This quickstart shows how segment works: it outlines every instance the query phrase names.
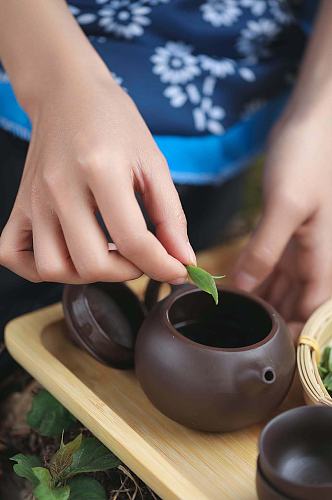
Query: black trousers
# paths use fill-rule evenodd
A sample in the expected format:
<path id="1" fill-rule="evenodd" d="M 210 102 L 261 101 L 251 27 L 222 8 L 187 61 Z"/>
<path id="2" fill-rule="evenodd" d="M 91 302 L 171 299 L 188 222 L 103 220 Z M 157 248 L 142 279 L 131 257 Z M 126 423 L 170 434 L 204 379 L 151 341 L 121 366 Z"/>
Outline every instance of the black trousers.
<path id="1" fill-rule="evenodd" d="M 190 239 L 195 250 L 198 251 L 221 241 L 227 225 L 239 207 L 241 202 L 245 174 L 242 174 L 220 186 L 193 186 L 185 185 L 177 186 L 188 222 L 188 230 Z M 9 354 L 1 348 L 4 326 L 12 318 L 58 301 L 61 296 L 62 286 L 57 284 L 49 283 L 32 284 L 0 266 L 0 380 L 13 364 Z M 0 233 L 9 217 L 17 192 L 24 165 L 28 147 L 27 143 L 5 132 L 0 130 Z"/>

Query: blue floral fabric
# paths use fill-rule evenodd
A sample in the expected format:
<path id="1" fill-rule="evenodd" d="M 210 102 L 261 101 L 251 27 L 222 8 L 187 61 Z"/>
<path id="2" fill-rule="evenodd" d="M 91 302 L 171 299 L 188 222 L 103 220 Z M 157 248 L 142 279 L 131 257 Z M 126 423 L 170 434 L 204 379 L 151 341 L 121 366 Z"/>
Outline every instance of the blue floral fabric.
<path id="1" fill-rule="evenodd" d="M 307 39 L 307 34 L 317 3 L 312 0 L 124 0 L 71 0 L 68 7 L 118 82 L 133 98 L 168 161 L 175 181 L 190 183 L 204 183 L 224 180 L 248 164 L 253 155 L 262 148 L 269 129 L 285 104 Z M 27 140 L 31 132 L 29 120 L 17 103 L 5 72 L 0 70 L 0 126 Z"/>

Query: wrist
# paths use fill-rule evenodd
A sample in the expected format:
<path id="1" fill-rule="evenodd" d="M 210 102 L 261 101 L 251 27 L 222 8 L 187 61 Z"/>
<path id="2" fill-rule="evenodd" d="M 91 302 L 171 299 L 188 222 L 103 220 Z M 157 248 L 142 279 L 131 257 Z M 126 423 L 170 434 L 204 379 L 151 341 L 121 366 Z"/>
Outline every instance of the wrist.
<path id="1" fill-rule="evenodd" d="M 92 54 L 85 54 L 81 52 L 79 56 L 69 55 L 71 56 L 53 58 L 48 62 L 44 64 L 39 64 L 31 70 L 26 72 L 26 75 L 17 75 L 13 82 L 14 91 L 19 102 L 33 122 L 38 110 L 48 102 L 53 101 L 59 93 L 70 93 L 70 89 L 85 89 L 97 81 L 105 81 L 116 84 L 112 77 L 110 72 L 93 48 L 91 47 Z"/>
<path id="2" fill-rule="evenodd" d="M 320 93 L 316 92 L 316 96 L 309 100 L 307 95 L 297 91 L 296 89 L 289 101 L 286 107 L 273 129 L 272 134 L 273 136 L 277 134 L 282 130 L 295 131 L 300 131 L 308 128 L 316 132 L 323 129 L 327 130 L 331 129 L 332 101 L 332 88 L 330 93 Z"/>

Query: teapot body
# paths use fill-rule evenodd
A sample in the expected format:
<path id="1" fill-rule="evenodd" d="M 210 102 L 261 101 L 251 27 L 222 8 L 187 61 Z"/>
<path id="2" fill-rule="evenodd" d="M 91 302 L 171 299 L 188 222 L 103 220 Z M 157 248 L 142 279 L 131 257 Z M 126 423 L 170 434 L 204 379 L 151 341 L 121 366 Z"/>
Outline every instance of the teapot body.
<path id="1" fill-rule="evenodd" d="M 219 305 L 215 306 L 210 296 L 197 289 L 184 289 L 174 293 L 154 306 L 140 328 L 135 349 L 136 374 L 148 398 L 166 416 L 186 426 L 200 430 L 217 432 L 236 430 L 263 420 L 282 402 L 292 382 L 295 366 L 295 349 L 285 323 L 275 310 L 263 301 L 248 294 L 222 287 Z"/>

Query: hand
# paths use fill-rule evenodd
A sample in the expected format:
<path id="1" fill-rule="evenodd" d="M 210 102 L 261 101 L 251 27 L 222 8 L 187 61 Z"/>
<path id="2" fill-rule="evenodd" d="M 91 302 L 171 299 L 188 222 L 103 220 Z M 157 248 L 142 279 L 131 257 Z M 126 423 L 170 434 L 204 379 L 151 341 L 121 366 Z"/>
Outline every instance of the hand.
<path id="1" fill-rule="evenodd" d="M 332 197 L 331 193 L 332 181 L 332 124 L 329 114 L 324 111 L 316 112 L 314 116 L 286 115 L 275 128 L 272 134 L 266 160 L 264 180 L 264 206 L 262 216 L 257 228 L 239 259 L 235 271 L 235 284 L 246 290 L 255 290 L 266 299 L 290 322 L 304 322 L 315 308 L 331 296 L 332 290 Z"/>
<path id="2" fill-rule="evenodd" d="M 14 207 L 0 240 L 0 263 L 28 280 L 70 283 L 82 283 L 100 281 L 122 281 L 134 279 L 144 273 L 157 280 L 176 283 L 185 281 L 187 274 L 184 264 L 195 262 L 195 256 L 188 241 L 185 217 L 165 160 L 156 145 L 147 127 L 131 99 L 113 80 L 107 71 L 99 75 L 87 76 L 83 71 L 63 76 L 59 82 L 48 85 L 27 106 L 33 126 L 32 137 L 21 183 Z M 156 229 L 156 236 L 149 232 L 135 197 L 135 190 L 141 194 L 148 213 Z M 118 251 L 109 252 L 106 238 L 95 219 L 99 210 Z"/>

